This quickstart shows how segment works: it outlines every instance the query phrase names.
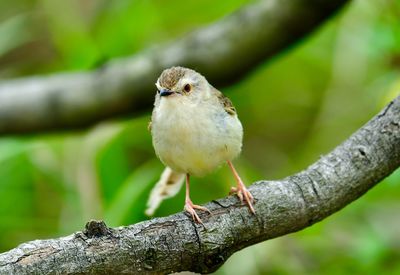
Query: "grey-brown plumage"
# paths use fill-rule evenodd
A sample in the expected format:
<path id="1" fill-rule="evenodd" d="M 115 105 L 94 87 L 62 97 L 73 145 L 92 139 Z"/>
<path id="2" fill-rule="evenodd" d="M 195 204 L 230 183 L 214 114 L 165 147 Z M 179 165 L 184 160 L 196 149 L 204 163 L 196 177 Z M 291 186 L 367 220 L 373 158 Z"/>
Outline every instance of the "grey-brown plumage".
<path id="1" fill-rule="evenodd" d="M 231 115 L 235 115 L 236 114 L 236 110 L 232 103 L 230 99 L 224 95 L 218 90 L 214 88 L 213 87 L 213 91 L 216 95 L 219 101 L 222 105 L 227 113 Z"/>

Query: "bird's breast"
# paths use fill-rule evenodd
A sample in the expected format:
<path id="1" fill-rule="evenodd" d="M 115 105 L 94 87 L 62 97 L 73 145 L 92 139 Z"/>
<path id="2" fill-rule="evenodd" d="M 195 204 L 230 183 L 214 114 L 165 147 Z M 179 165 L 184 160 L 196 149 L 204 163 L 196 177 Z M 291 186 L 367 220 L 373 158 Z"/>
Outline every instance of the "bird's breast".
<path id="1" fill-rule="evenodd" d="M 212 171 L 224 161 L 233 159 L 240 153 L 243 133 L 241 124 L 237 117 L 229 115 L 220 106 L 206 105 L 191 106 L 190 104 L 181 104 L 177 106 L 160 105 L 153 114 L 152 123 L 152 135 L 154 148 L 161 161 L 176 171 L 198 175 L 203 175 Z"/>

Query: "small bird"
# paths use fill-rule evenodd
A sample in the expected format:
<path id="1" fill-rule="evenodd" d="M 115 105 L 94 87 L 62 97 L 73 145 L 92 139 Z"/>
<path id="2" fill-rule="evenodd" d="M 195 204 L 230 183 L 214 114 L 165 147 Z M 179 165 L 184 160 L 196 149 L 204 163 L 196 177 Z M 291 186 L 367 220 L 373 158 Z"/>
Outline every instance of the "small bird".
<path id="1" fill-rule="evenodd" d="M 255 213 L 253 206 L 254 199 L 246 187 L 232 164 L 232 160 L 240 154 L 242 145 L 243 129 L 232 102 L 219 91 L 207 82 L 205 77 L 193 70 L 182 67 L 172 67 L 163 71 L 156 83 L 157 91 L 151 121 L 149 126 L 152 136 L 153 145 L 157 156 L 167 167 L 152 192 L 150 196 L 146 213 L 152 215 L 163 198 L 175 195 L 179 190 L 184 178 L 186 179 L 186 196 L 184 210 L 190 214 L 195 222 L 203 223 L 194 209 L 210 212 L 207 208 L 194 204 L 190 198 L 189 192 L 190 176 L 203 176 L 213 171 L 222 164 L 226 162 L 232 171 L 237 183 L 237 187 L 232 187 L 230 193 L 236 193 L 240 200 L 248 205 L 251 212 Z"/>

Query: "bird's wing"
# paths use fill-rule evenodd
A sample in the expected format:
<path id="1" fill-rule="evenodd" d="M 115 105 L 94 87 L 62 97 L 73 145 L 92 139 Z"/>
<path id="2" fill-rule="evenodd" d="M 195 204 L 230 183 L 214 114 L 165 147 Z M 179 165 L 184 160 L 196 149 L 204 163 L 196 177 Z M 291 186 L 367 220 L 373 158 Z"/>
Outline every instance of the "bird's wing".
<path id="1" fill-rule="evenodd" d="M 226 112 L 230 115 L 234 115 L 236 114 L 236 110 L 231 101 L 231 100 L 218 90 L 216 88 L 212 87 L 212 91 L 217 97 L 219 101 L 223 107 Z"/>
<path id="2" fill-rule="evenodd" d="M 166 167 L 161 176 L 159 180 L 156 184 L 152 190 L 147 203 L 147 208 L 144 213 L 149 216 L 152 216 L 163 200 L 174 196 L 178 193 L 181 187 L 184 180 L 185 175 L 174 171 L 170 167 Z"/>

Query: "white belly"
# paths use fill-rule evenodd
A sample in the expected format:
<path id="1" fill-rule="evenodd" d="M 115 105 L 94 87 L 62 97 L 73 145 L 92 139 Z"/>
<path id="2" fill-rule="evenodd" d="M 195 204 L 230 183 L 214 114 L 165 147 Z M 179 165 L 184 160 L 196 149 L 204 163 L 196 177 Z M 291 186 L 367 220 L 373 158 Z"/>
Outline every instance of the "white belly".
<path id="1" fill-rule="evenodd" d="M 177 172 L 187 173 L 198 176 L 204 175 L 210 172 L 226 161 L 235 158 L 241 151 L 243 131 L 242 126 L 237 117 L 228 114 L 219 106 L 208 106 L 204 109 L 198 106 L 194 107 L 189 105 L 180 107 L 168 112 L 168 107 L 161 105 L 159 110 L 153 115 L 152 128 L 153 145 L 157 154 L 163 163 Z"/>

